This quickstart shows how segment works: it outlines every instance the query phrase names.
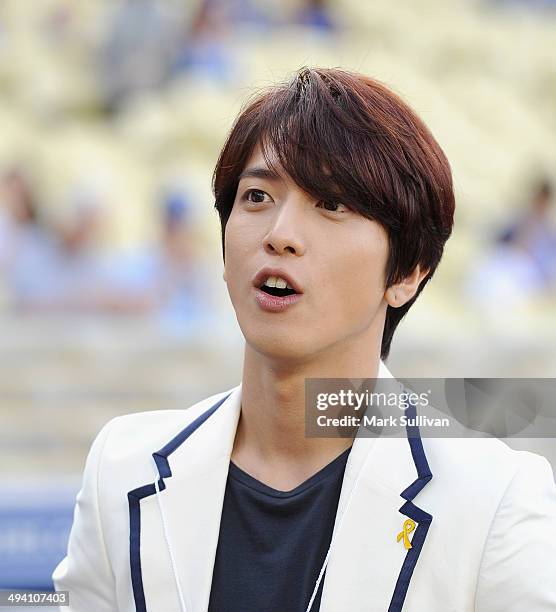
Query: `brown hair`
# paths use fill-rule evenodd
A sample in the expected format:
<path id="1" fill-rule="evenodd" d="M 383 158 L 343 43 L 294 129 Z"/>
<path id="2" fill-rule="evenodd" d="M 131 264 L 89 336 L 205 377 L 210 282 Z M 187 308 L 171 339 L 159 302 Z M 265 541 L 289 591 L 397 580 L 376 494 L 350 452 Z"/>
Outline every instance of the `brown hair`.
<path id="1" fill-rule="evenodd" d="M 389 253 L 386 274 L 386 287 L 399 282 L 413 271 L 417 264 L 428 271 L 413 298 L 399 308 L 387 307 L 380 357 L 387 358 L 394 331 L 438 266 L 445 243 L 451 234 L 455 204 L 449 162 L 426 125 L 400 98 L 381 83 L 364 75 L 338 69 L 302 68 L 290 80 L 267 89 L 247 105 L 236 120 L 221 152 L 213 176 L 213 190 L 221 224 L 223 256 L 225 228 L 234 203 L 240 175 L 255 145 L 260 142 L 267 163 L 271 166 L 270 151 L 274 153 L 279 164 L 297 185 L 318 200 L 339 202 L 382 225 L 389 235 Z"/>

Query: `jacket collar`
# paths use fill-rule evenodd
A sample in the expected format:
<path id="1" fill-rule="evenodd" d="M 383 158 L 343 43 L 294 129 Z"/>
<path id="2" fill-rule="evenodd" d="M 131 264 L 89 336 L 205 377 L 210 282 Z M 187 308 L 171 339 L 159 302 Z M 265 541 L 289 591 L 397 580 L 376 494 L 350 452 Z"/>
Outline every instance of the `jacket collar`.
<path id="1" fill-rule="evenodd" d="M 229 464 L 241 408 L 241 384 L 195 419 L 152 456 L 160 475 L 157 495 L 154 482 L 128 492 L 130 519 L 130 566 L 134 598 L 137 612 L 180 612 L 178 581 L 187 612 L 207 612 Z M 356 608 L 358 599 L 364 589 L 365 601 L 372 601 L 374 609 L 395 612 L 401 610 L 413 571 L 432 519 L 431 515 L 414 505 L 413 500 L 432 477 L 416 427 L 409 438 L 355 438 L 347 463 L 333 533 L 333 544 L 326 573 L 320 611 L 325 612 Z M 413 534 L 412 548 L 408 550 L 396 538 L 408 517 L 418 525 Z M 382 361 L 378 373 L 379 378 L 393 378 Z"/>
<path id="2" fill-rule="evenodd" d="M 345 609 L 360 609 L 363 601 L 373 603 L 373 609 L 391 612 L 401 612 L 413 573 L 433 517 L 412 502 L 432 477 L 419 433 L 418 427 L 407 427 L 405 437 L 380 438 L 356 437 L 347 462 L 333 533 L 333 541 L 320 608 L 320 612 L 334 612 Z M 415 522 L 410 550 L 406 549 L 398 535 L 404 531 L 404 522 L 409 519 Z M 395 378 L 381 360 L 378 375 L 378 379 L 391 379 Z M 416 415 L 415 407 L 411 407 L 404 412 L 410 418 Z M 374 389 L 379 390 L 380 381 Z"/>

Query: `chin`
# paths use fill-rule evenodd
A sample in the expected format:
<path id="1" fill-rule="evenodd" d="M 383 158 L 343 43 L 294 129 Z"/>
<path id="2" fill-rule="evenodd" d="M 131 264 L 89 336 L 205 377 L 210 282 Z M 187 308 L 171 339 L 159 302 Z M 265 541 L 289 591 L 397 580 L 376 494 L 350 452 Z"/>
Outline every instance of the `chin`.
<path id="1" fill-rule="evenodd" d="M 253 333 L 253 329 L 248 333 L 243 333 L 247 344 L 255 351 L 261 355 L 270 359 L 294 362 L 300 362 L 305 360 L 315 353 L 317 348 L 310 346 L 311 342 L 302 341 L 298 338 L 294 338 L 292 335 L 276 333 L 268 334 L 268 328 L 260 333 Z"/>

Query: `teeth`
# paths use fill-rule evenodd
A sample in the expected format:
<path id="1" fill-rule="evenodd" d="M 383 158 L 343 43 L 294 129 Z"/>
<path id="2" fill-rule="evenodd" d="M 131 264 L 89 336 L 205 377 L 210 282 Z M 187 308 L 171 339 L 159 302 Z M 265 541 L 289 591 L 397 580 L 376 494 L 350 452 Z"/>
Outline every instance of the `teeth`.
<path id="1" fill-rule="evenodd" d="M 281 289 L 287 288 L 293 290 L 293 287 L 284 280 L 283 278 L 279 277 L 270 276 L 263 284 L 269 287 L 275 287 Z"/>

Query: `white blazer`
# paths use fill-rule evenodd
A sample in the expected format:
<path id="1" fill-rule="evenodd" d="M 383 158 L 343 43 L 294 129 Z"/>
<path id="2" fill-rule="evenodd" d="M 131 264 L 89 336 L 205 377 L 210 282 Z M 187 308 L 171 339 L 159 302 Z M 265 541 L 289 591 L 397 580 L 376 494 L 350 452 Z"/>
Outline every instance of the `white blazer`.
<path id="1" fill-rule="evenodd" d="M 320 612 L 447 612 L 556 612 L 556 487 L 548 460 L 530 452 L 512 450 L 497 439 L 404 438 L 356 438 L 347 461 L 320 608 Z M 77 496 L 67 555 L 52 573 L 56 589 L 70 591 L 69 612 L 183 612 L 180 596 L 187 612 L 207 612 L 229 462 L 241 406 L 241 385 L 203 400 L 188 409 L 145 412 L 113 418 L 98 434 L 87 458 L 82 487 Z M 397 537 L 409 516 L 416 524 L 409 549 Z M 378 376 L 391 376 L 383 362 Z"/>

